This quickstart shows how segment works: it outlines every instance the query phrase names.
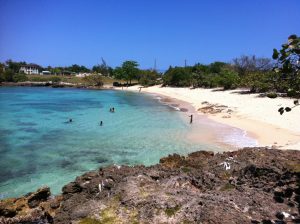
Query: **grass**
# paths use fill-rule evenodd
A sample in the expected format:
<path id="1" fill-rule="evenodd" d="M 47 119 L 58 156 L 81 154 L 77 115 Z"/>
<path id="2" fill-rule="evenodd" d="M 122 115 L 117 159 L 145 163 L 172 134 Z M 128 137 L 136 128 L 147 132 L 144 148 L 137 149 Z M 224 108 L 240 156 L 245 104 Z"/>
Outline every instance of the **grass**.
<path id="1" fill-rule="evenodd" d="M 172 208 L 168 208 L 165 210 L 165 214 L 169 217 L 171 217 L 175 215 L 180 209 L 181 207 L 177 205 L 176 206 Z"/>
<path id="2" fill-rule="evenodd" d="M 103 210 L 102 211 L 100 215 L 101 217 L 101 222 L 99 223 L 104 224 L 109 224 L 120 223 L 120 221 L 116 213 L 116 208 L 114 207 L 109 207 Z"/>
<path id="3" fill-rule="evenodd" d="M 80 220 L 79 224 L 102 224 L 102 222 L 98 220 L 91 218 L 85 218 L 81 220 Z"/>
<path id="4" fill-rule="evenodd" d="M 181 170 L 185 173 L 187 173 L 191 171 L 191 168 L 187 167 L 182 167 Z"/>
<path id="5" fill-rule="evenodd" d="M 234 189 L 235 187 L 235 186 L 229 183 L 227 183 L 219 190 L 222 191 L 229 191 Z"/>
<path id="6" fill-rule="evenodd" d="M 290 161 L 291 162 L 289 162 L 286 164 L 287 168 L 293 172 L 297 172 L 296 173 L 300 172 L 300 164 L 299 163 Z"/>

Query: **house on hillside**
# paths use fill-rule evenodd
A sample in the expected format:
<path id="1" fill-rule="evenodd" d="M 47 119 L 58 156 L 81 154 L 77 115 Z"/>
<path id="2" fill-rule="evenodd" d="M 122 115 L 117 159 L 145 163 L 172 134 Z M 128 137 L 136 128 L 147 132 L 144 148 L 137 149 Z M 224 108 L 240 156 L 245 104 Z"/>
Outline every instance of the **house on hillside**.
<path id="1" fill-rule="evenodd" d="M 31 74 L 39 74 L 39 66 L 35 64 L 29 64 L 25 65 L 22 65 L 19 71 L 20 73 Z"/>

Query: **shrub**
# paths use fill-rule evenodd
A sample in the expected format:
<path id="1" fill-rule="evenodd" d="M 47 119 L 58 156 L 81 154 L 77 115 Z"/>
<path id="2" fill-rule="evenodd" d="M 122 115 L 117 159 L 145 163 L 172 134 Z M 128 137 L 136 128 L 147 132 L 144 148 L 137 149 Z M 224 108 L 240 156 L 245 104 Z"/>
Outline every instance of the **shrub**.
<path id="1" fill-rule="evenodd" d="M 287 94 L 288 97 L 293 97 L 297 96 L 297 91 L 293 89 L 288 89 Z"/>
<path id="2" fill-rule="evenodd" d="M 181 87 L 190 86 L 191 84 L 192 79 L 191 78 L 192 74 L 189 68 L 177 67 L 174 68 L 170 67 L 163 77 L 164 85 L 174 86 Z"/>
<path id="3" fill-rule="evenodd" d="M 103 84 L 102 77 L 99 75 L 90 75 L 88 76 L 87 76 L 83 78 L 89 85 L 98 86 L 103 86 Z"/>
<path id="4" fill-rule="evenodd" d="M 143 72 L 142 70 L 139 78 L 139 82 L 141 85 L 148 86 L 155 85 L 156 83 L 157 77 L 158 79 L 158 75 L 155 71 L 145 70 Z"/>
<path id="5" fill-rule="evenodd" d="M 53 78 L 52 76 L 50 80 L 53 82 L 51 83 L 59 83 L 61 80 L 61 78 L 56 76 L 53 76 Z"/>
<path id="6" fill-rule="evenodd" d="M 15 74 L 12 70 L 9 69 L 7 70 L 3 73 L 3 80 L 7 82 L 13 82 L 13 80 L 14 82 L 13 77 Z"/>
<path id="7" fill-rule="evenodd" d="M 239 86 L 240 79 L 237 73 L 232 71 L 224 70 L 223 70 L 220 75 L 221 75 L 221 79 L 220 82 L 221 86 L 223 86 L 225 90 L 229 89 L 233 89 Z"/>
<path id="8" fill-rule="evenodd" d="M 269 92 L 268 94 L 267 92 L 267 97 L 270 98 L 277 98 L 277 93 L 273 92 Z"/>
<path id="9" fill-rule="evenodd" d="M 13 81 L 16 82 L 23 82 L 28 81 L 28 79 L 26 75 L 24 74 L 15 74 L 13 77 Z"/>

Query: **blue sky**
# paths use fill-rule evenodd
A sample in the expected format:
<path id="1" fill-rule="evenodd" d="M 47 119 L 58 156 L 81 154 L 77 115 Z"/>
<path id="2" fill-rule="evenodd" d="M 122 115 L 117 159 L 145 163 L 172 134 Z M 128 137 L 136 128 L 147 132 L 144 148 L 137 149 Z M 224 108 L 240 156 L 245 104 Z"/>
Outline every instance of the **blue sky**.
<path id="1" fill-rule="evenodd" d="M 273 48 L 279 48 L 289 35 L 294 33 L 300 36 L 300 0 L 218 0 L 210 0 L 204 1 L 194 0 L 80 0 L 67 1 L 63 0 L 0 0 L 0 62 L 9 59 L 36 63 L 41 65 L 64 66 L 76 63 L 90 67 L 100 62 L 102 56 L 111 67 L 120 65 L 124 60 L 137 60 L 143 69 L 152 67 L 156 58 L 158 69 L 166 69 L 169 65 L 176 66 L 183 66 L 185 58 L 190 66 L 198 62 L 205 63 L 210 63 L 214 61 L 223 61 L 228 62 L 235 57 L 245 54 L 253 54 L 264 57 L 271 57 Z"/>

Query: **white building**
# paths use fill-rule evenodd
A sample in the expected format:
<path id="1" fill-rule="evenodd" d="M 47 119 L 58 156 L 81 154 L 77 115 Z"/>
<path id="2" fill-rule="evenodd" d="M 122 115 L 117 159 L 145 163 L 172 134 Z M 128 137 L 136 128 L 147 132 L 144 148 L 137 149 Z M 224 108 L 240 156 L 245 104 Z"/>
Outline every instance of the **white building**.
<path id="1" fill-rule="evenodd" d="M 78 77 L 82 77 L 80 78 L 86 77 L 92 75 L 92 73 L 79 73 L 74 76 Z"/>
<path id="2" fill-rule="evenodd" d="M 44 75 L 51 75 L 51 72 L 47 70 L 44 70 L 44 72 L 43 70 L 41 74 Z"/>
<path id="3" fill-rule="evenodd" d="M 35 64 L 29 64 L 27 65 L 21 66 L 20 70 L 19 71 L 20 73 L 31 74 L 39 74 L 39 66 Z"/>

